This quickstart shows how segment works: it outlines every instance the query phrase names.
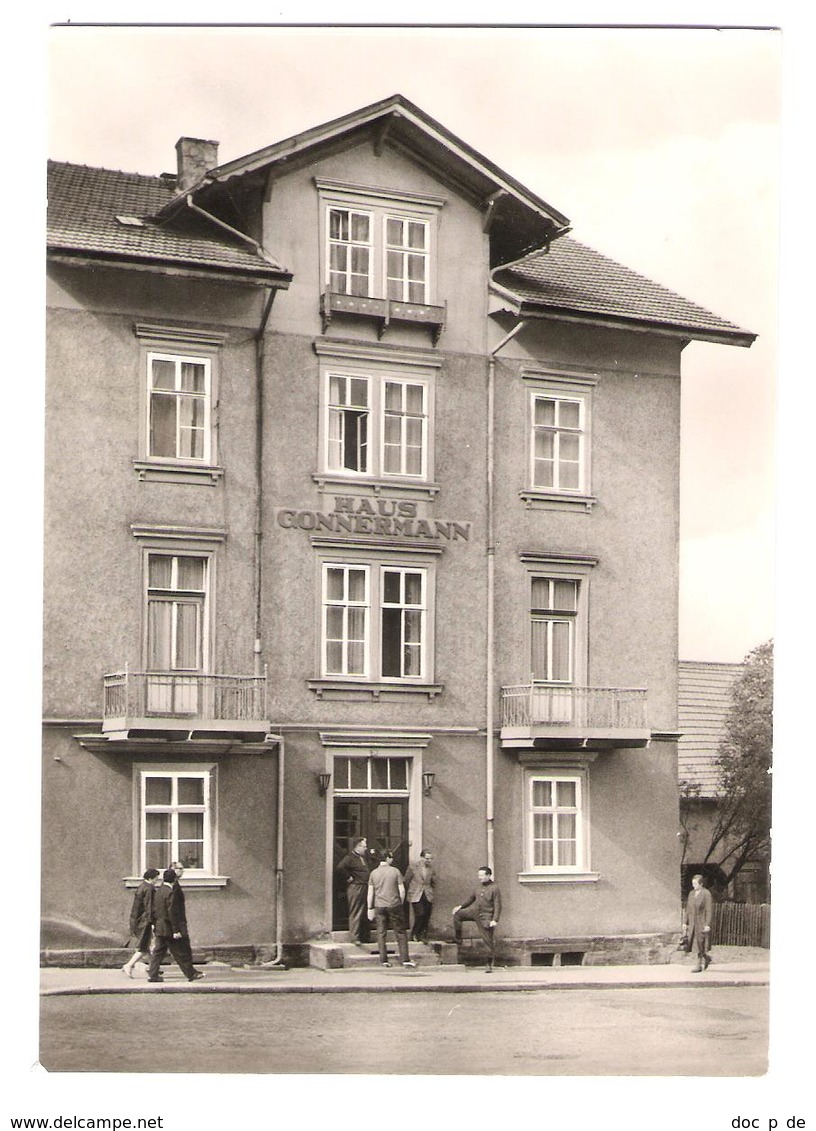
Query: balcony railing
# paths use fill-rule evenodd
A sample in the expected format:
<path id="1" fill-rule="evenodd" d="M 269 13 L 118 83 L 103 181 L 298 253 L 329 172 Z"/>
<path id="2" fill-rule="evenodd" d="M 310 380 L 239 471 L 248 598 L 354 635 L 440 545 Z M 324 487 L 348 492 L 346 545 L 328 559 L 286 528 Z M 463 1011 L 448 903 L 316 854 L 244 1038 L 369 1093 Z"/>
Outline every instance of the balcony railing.
<path id="1" fill-rule="evenodd" d="M 382 338 L 392 323 L 413 323 L 427 326 L 432 332 L 434 344 L 438 342 L 445 325 L 446 317 L 446 306 L 413 303 L 384 298 L 348 295 L 327 290 L 321 294 L 320 307 L 324 334 L 331 323 L 333 316 L 337 314 L 372 319 L 377 327 L 378 337 Z"/>
<path id="2" fill-rule="evenodd" d="M 585 744 L 593 741 L 604 744 L 641 744 L 648 739 L 646 689 L 546 685 L 533 679 L 530 683 L 502 688 L 502 741 L 514 745 L 526 740 L 554 738 L 575 740 Z"/>
<path id="3" fill-rule="evenodd" d="M 136 672 L 126 670 L 103 676 L 103 732 L 126 732 L 137 730 L 263 731 L 268 728 L 267 716 L 266 675 L 251 676 Z"/>

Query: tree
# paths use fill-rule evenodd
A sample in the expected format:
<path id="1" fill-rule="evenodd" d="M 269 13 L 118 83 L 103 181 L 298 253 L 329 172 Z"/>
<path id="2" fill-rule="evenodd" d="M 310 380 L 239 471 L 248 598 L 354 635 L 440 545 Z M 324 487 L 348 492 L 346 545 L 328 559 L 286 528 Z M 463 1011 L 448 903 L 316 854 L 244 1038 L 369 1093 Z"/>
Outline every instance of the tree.
<path id="1" fill-rule="evenodd" d="M 773 676 L 773 641 L 769 641 L 752 650 L 745 659 L 743 671 L 734 684 L 730 709 L 726 719 L 724 737 L 719 747 L 717 761 L 720 778 L 717 812 L 710 845 L 702 862 L 718 864 L 723 873 L 725 885 L 729 884 L 747 864 L 766 863 L 770 858 Z"/>

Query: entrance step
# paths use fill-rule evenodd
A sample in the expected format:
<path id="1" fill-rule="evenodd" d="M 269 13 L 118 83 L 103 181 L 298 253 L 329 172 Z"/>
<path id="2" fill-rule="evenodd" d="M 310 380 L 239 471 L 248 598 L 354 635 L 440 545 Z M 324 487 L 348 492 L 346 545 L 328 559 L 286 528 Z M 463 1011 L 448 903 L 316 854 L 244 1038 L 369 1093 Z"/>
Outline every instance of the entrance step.
<path id="1" fill-rule="evenodd" d="M 359 946 L 345 941 L 333 940 L 313 940 L 308 943 L 310 967 L 329 970 L 340 969 L 379 969 L 381 964 L 376 942 Z M 437 966 L 441 964 L 448 966 L 457 964 L 457 948 L 453 943 L 433 942 L 427 944 L 409 943 L 409 958 L 419 967 Z M 399 958 L 396 942 L 389 938 L 387 942 L 388 959 L 395 967 L 399 967 Z"/>

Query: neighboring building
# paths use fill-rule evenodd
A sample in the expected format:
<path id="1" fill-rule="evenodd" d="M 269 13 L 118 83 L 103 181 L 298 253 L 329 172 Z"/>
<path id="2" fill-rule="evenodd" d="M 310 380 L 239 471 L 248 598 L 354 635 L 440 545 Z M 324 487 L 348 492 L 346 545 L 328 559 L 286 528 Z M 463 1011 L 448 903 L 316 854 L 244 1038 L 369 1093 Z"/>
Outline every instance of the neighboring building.
<path id="1" fill-rule="evenodd" d="M 678 746 L 678 775 L 681 793 L 680 806 L 683 841 L 682 877 L 684 895 L 690 888 L 691 875 L 698 870 L 707 875 L 709 886 L 724 891 L 736 901 L 756 903 L 767 902 L 769 898 L 769 862 L 756 862 L 745 866 L 726 889 L 719 882 L 724 873 L 718 866 L 728 846 L 727 842 L 706 862 L 716 822 L 721 791 L 718 765 L 719 747 L 725 736 L 726 720 L 731 709 L 734 684 L 744 670 L 744 664 L 681 661 L 679 665 L 679 698 L 678 716 L 681 735 Z"/>
<path id="2" fill-rule="evenodd" d="M 181 139 L 177 175 L 143 176 L 53 162 L 50 168 L 44 712 L 43 915 L 47 946 L 102 947 L 120 937 L 129 894 L 145 866 L 182 858 L 196 943 L 303 959 L 308 941 L 344 929 L 345 901 L 334 885 L 334 865 L 357 833 L 375 850 L 392 847 L 399 862 L 432 847 L 439 873 L 435 931 L 449 933 L 448 911 L 469 890 L 482 863 L 492 864 L 505 901 L 500 933 L 508 957 L 543 962 L 555 939 L 590 962 L 659 957 L 676 936 L 678 498 L 681 352 L 692 339 L 749 347 L 754 336 L 572 240 L 567 218 L 402 97 L 396 96 L 219 167 L 216 142 Z"/>

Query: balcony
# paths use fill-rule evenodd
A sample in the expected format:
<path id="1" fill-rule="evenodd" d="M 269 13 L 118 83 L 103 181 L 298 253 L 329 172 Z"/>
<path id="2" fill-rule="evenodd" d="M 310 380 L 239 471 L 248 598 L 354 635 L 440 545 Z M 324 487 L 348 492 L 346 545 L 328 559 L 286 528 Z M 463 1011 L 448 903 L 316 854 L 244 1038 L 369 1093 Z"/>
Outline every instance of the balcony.
<path id="1" fill-rule="evenodd" d="M 267 676 L 214 675 L 136 672 L 125 670 L 103 676 L 103 732 L 109 740 L 160 737 L 179 740 L 195 737 L 236 737 L 245 741 L 262 740 L 270 731 L 266 701 Z"/>
<path id="2" fill-rule="evenodd" d="M 379 339 L 383 337 L 392 323 L 425 325 L 431 330 L 433 342 L 437 344 L 445 324 L 447 307 L 398 301 L 392 299 L 350 295 L 327 291 L 321 294 L 320 308 L 323 330 L 325 334 L 335 314 L 369 319 L 375 322 Z"/>
<path id="3" fill-rule="evenodd" d="M 599 750 L 620 747 L 644 747 L 652 736 L 647 724 L 647 691 L 642 688 L 614 688 L 561 686 L 532 681 L 526 684 L 502 687 L 501 745 L 508 749 L 580 749 Z"/>

